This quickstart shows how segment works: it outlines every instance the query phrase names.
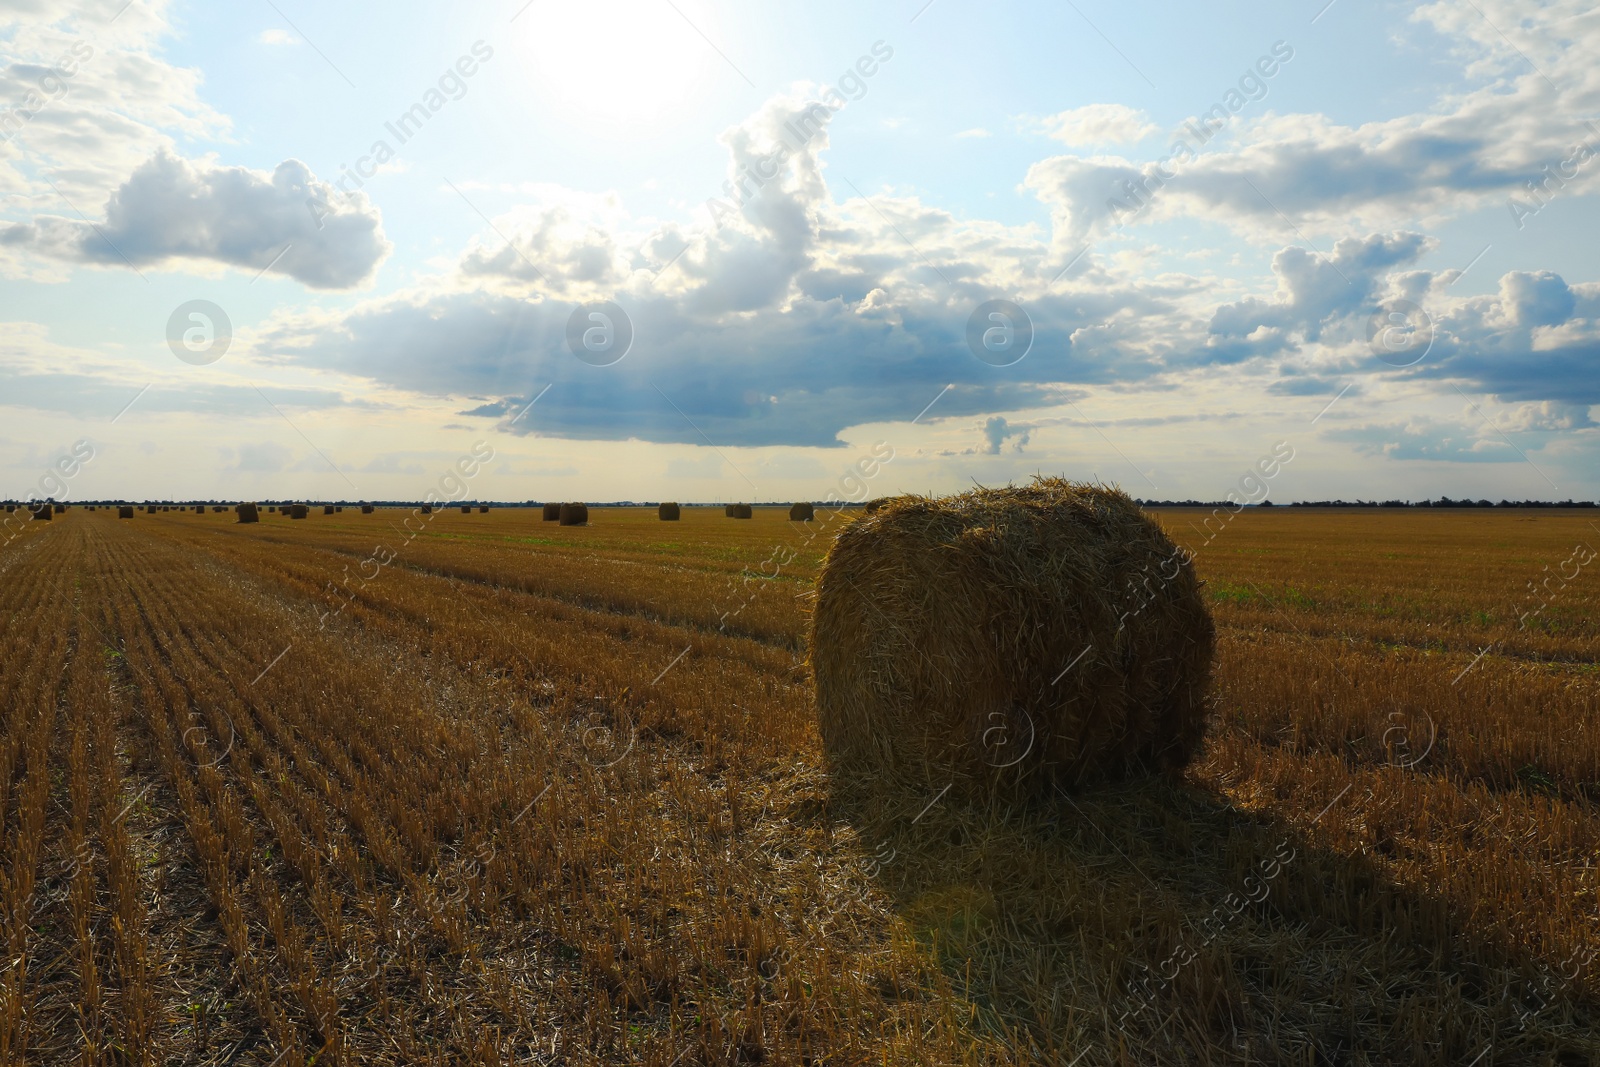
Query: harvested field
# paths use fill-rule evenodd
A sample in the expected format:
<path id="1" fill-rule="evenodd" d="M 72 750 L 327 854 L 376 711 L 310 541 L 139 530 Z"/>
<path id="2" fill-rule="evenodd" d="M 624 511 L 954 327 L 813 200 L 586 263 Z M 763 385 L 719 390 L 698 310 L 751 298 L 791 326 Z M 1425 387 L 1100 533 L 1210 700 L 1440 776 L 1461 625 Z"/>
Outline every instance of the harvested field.
<path id="1" fill-rule="evenodd" d="M 665 527 L 656 508 L 592 509 L 586 528 L 545 523 L 540 507 L 402 524 L 410 510 L 296 523 L 209 522 L 180 511 L 129 522 L 77 507 L 0 548 L 0 784 L 0 905 L 9 964 L 0 974 L 0 1062 L 709 1064 L 1600 1063 L 1600 874 L 1600 580 L 1575 545 L 1600 545 L 1592 511 L 1401 512 L 1248 509 L 1218 529 L 1207 512 L 1155 512 L 1167 535 L 1190 551 L 1218 632 L 1214 722 L 1201 752 L 1178 779 L 1144 779 L 1028 803 L 988 805 L 826 772 L 804 647 L 811 593 L 825 546 L 863 511 L 819 509 L 809 524 L 767 507 L 742 523 L 696 507 Z"/>

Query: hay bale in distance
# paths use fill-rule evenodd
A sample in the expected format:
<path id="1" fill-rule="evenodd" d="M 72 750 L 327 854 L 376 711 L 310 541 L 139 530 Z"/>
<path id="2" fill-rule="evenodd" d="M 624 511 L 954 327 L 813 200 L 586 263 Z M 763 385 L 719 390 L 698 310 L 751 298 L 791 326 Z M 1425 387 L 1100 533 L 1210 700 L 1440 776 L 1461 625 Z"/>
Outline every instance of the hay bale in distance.
<path id="1" fill-rule="evenodd" d="M 560 526 L 586 525 L 588 518 L 587 505 L 580 503 L 564 503 L 559 506 L 558 519 Z"/>
<path id="2" fill-rule="evenodd" d="M 306 519 L 309 514 L 309 510 L 306 504 L 294 504 L 290 506 L 290 517 L 295 520 Z"/>
<path id="3" fill-rule="evenodd" d="M 259 522 L 259 513 L 258 506 L 254 503 L 241 503 L 238 507 L 237 523 L 255 523 Z"/>
<path id="4" fill-rule="evenodd" d="M 561 509 L 561 505 L 557 503 L 543 503 L 542 516 L 543 521 L 559 521 Z"/>
<path id="5" fill-rule="evenodd" d="M 33 520 L 38 521 L 53 521 L 54 510 L 49 503 L 35 507 L 32 512 Z"/>
<path id="6" fill-rule="evenodd" d="M 427 504 L 422 504 L 419 509 L 422 514 L 432 514 L 433 509 L 431 505 Z"/>
<path id="7" fill-rule="evenodd" d="M 335 514 L 335 505 L 324 505 L 323 514 L 328 515 Z"/>
<path id="8" fill-rule="evenodd" d="M 661 521 L 680 521 L 681 512 L 680 505 L 675 502 L 664 502 L 659 504 L 658 509 L 658 519 Z"/>
<path id="9" fill-rule="evenodd" d="M 729 513 L 732 518 L 739 519 L 751 519 L 753 515 L 753 511 L 751 506 L 747 504 L 729 505 Z"/>
<path id="10" fill-rule="evenodd" d="M 147 505 L 147 513 L 153 514 L 158 511 L 157 505 Z"/>
<path id="11" fill-rule="evenodd" d="M 481 514 L 487 514 L 490 510 L 489 505 L 478 505 L 478 512 Z"/>
<path id="12" fill-rule="evenodd" d="M 468 504 L 464 504 L 460 506 L 460 512 L 463 514 L 472 514 L 472 506 Z"/>
<path id="13" fill-rule="evenodd" d="M 724 510 L 725 517 L 731 518 L 735 517 L 735 511 L 736 505 L 730 504 L 726 504 Z"/>
<path id="14" fill-rule="evenodd" d="M 365 504 L 361 506 L 361 514 L 373 514 L 375 510 L 374 506 L 369 504 Z"/>
<path id="15" fill-rule="evenodd" d="M 132 519 L 134 516 L 134 508 L 130 505 L 118 505 L 118 519 Z"/>
<path id="16" fill-rule="evenodd" d="M 789 513 L 789 521 L 813 521 L 815 517 L 813 504 L 805 502 L 797 502 L 792 504 Z"/>
<path id="17" fill-rule="evenodd" d="M 54 514 L 63 514 L 66 510 L 66 505 L 57 503 L 53 505 L 53 510 Z"/>
<path id="18" fill-rule="evenodd" d="M 830 761 L 838 772 L 938 788 L 953 780 L 968 793 L 1013 790 L 1032 795 L 1185 766 L 1199 750 L 1206 726 L 1215 631 L 1191 564 L 1156 523 L 1120 490 L 1042 478 L 1028 486 L 973 490 L 948 498 L 897 497 L 844 529 L 830 549 L 819 576 L 809 639 L 820 730 Z"/>

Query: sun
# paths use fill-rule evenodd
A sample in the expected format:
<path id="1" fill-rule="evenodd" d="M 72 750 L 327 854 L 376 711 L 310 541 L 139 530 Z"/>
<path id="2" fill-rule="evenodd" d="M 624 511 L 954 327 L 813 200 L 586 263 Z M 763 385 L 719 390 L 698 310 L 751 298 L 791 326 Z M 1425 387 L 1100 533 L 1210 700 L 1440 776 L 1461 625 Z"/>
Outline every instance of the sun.
<path id="1" fill-rule="evenodd" d="M 714 63 L 720 63 L 702 31 L 715 40 L 715 14 L 692 11 L 686 6 L 640 0 L 586 0 L 580 5 L 551 0 L 535 0 L 513 23 L 513 48 L 539 100 L 559 106 L 568 118 L 624 128 L 655 122 L 691 105 L 710 86 Z"/>

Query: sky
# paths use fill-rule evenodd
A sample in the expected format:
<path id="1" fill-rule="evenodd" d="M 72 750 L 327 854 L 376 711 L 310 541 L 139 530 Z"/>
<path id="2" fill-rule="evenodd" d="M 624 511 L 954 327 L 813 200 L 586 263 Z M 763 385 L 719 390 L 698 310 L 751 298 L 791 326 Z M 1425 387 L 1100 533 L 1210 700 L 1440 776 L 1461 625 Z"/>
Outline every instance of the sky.
<path id="1" fill-rule="evenodd" d="M 0 0 L 0 496 L 75 499 L 615 500 L 778 501 L 950 492 L 1050 475 L 1115 484 L 1143 499 L 1600 499 L 1600 13 L 1584 0 L 1164 4 L 927 2 L 756 5 L 710 0 L 522 0 L 483 4 Z"/>

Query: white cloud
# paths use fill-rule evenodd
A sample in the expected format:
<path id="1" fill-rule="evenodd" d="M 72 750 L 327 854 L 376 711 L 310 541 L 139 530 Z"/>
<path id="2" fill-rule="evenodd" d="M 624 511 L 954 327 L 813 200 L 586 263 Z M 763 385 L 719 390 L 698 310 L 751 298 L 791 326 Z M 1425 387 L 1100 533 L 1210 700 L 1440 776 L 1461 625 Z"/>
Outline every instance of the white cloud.
<path id="1" fill-rule="evenodd" d="M 262 31 L 257 38 L 258 43 L 271 46 L 288 46 L 301 44 L 300 40 L 284 30 L 277 28 L 270 28 Z"/>
<path id="2" fill-rule="evenodd" d="M 987 138 L 992 136 L 991 132 L 983 128 L 973 128 L 957 132 L 954 136 L 959 139 L 966 139 Z"/>
<path id="3" fill-rule="evenodd" d="M 161 39 L 168 31 L 164 2 L 137 2 L 122 9 L 124 3 L 96 0 L 80 5 L 41 0 L 0 13 L 0 25 L 14 21 L 0 66 L 0 129 L 19 151 L 0 154 L 0 194 L 11 204 L 72 202 L 86 208 L 100 204 L 137 164 L 160 149 L 172 149 L 176 138 L 213 141 L 227 134 L 229 122 L 202 100 L 200 71 L 171 64 L 159 54 Z"/>
<path id="4" fill-rule="evenodd" d="M 1145 112 L 1120 104 L 1091 104 L 1043 118 L 1039 124 L 1047 136 L 1073 147 L 1089 147 L 1109 144 L 1134 143 L 1160 131 Z"/>
<path id="5" fill-rule="evenodd" d="M 212 262 L 290 276 L 312 288 L 337 289 L 354 287 L 367 280 L 392 247 L 383 234 L 379 211 L 361 194 L 337 197 L 298 160 L 283 161 L 270 175 L 240 167 L 221 167 L 210 161 L 190 162 L 162 150 L 136 169 L 106 202 L 104 222 L 96 223 L 60 216 L 39 216 L 31 222 L 0 227 L 0 245 L 23 246 L 66 261 L 135 267 L 172 262 Z"/>

